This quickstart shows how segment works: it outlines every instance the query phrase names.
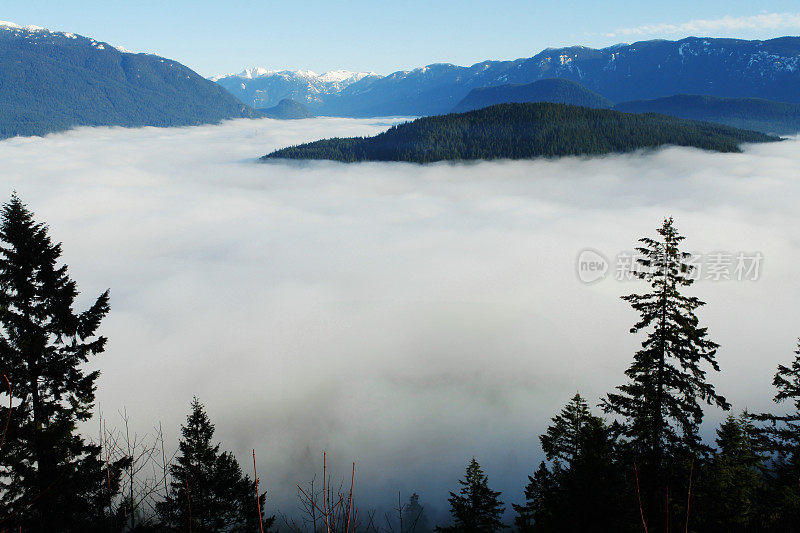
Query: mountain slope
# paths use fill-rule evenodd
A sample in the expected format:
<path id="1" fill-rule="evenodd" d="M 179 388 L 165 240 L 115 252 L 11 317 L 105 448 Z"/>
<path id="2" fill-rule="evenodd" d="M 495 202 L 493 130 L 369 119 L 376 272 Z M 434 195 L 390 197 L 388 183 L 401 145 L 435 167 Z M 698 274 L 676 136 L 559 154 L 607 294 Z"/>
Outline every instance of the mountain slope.
<path id="1" fill-rule="evenodd" d="M 473 90 L 453 108 L 452 112 L 463 112 L 504 103 L 523 103 L 546 102 L 567 104 L 586 107 L 599 108 L 609 108 L 614 105 L 611 101 L 585 88 L 576 82 L 557 78 L 541 80 L 528 84 L 509 84 L 500 86 L 477 88 Z"/>
<path id="2" fill-rule="evenodd" d="M 445 64 L 436 64 L 408 71 L 399 71 L 384 77 L 370 76 L 348 84 L 341 89 L 315 94 L 312 108 L 319 115 L 362 117 L 379 116 L 420 116 L 447 113 L 474 88 L 513 84 L 528 84 L 542 79 L 561 78 L 574 81 L 614 102 L 656 98 L 680 94 L 705 94 L 724 97 L 755 97 L 800 104 L 800 37 L 785 37 L 762 41 L 689 37 L 678 41 L 657 40 L 618 45 L 598 50 L 584 47 L 571 47 L 545 50 L 532 57 L 510 61 L 486 61 L 467 67 Z"/>
<path id="3" fill-rule="evenodd" d="M 521 104 L 502 104 L 464 113 L 427 117 L 393 127 L 384 133 L 368 138 L 328 139 L 282 149 L 266 155 L 261 159 L 323 159 L 347 162 L 368 161 L 400 161 L 424 163 L 443 160 L 506 159 L 523 159 L 545 156 L 600 154 L 631 151 L 665 145 L 689 146 L 724 152 L 737 152 L 741 142 L 770 142 L 780 138 L 744 130 L 702 122 L 689 121 L 661 115 L 647 114 L 626 114 L 615 111 L 548 103 L 525 103 Z"/>
<path id="4" fill-rule="evenodd" d="M 117 125 L 122 126 L 178 126 L 217 122 L 224 119 L 255 116 L 255 111 L 239 102 L 219 86 L 205 79 L 180 63 L 153 55 L 129 53 L 89 38 L 32 27 L 23 28 L 3 22 L 0 26 L 0 138 L 18 135 L 40 135 L 77 126 Z"/>
<path id="5" fill-rule="evenodd" d="M 624 102 L 616 105 L 615 110 L 633 113 L 658 113 L 688 119 L 708 121 L 767 133 L 790 134 L 800 132 L 800 104 L 785 103 L 755 98 L 729 98 L 695 95 L 678 95 L 659 99 Z"/>
<path id="6" fill-rule="evenodd" d="M 283 99 L 274 107 L 262 109 L 257 109 L 261 116 L 268 118 L 279 119 L 283 120 L 311 118 L 314 116 L 307 108 L 301 104 L 290 99 Z"/>

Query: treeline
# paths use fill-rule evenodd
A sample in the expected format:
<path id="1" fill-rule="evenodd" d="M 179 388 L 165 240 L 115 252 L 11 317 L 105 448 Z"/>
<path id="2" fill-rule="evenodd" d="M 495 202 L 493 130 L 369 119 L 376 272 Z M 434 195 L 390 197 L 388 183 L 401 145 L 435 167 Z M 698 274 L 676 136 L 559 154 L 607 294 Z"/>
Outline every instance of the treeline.
<path id="1" fill-rule="evenodd" d="M 261 159 L 320 159 L 347 162 L 370 161 L 399 161 L 425 163 L 445 160 L 510 159 L 523 159 L 572 155 L 591 155 L 628 152 L 667 145 L 687 146 L 723 152 L 739 152 L 741 143 L 778 141 L 777 137 L 731 127 L 652 114 L 631 114 L 603 109 L 595 109 L 552 103 L 523 103 L 519 104 L 501 104 L 463 113 L 426 117 L 395 126 L 375 137 L 333 138 L 281 149 L 266 155 Z"/>
<path id="2" fill-rule="evenodd" d="M 664 220 L 655 237 L 640 239 L 638 275 L 650 289 L 623 297 L 640 315 L 630 332 L 644 336 L 621 385 L 601 399 L 598 413 L 577 393 L 554 418 L 540 439 L 546 460 L 530 473 L 527 486 L 512 497 L 513 527 L 504 521 L 505 505 L 474 457 L 449 500 L 452 521 L 434 528 L 441 533 L 488 533 L 510 528 L 522 532 L 589 531 L 596 532 L 762 532 L 791 533 L 800 531 L 800 347 L 789 364 L 779 365 L 773 383 L 781 412 L 732 414 L 718 428 L 715 443 L 702 442 L 699 432 L 706 405 L 729 410 L 730 405 L 709 380 L 709 372 L 718 372 L 717 348 L 695 312 L 705 303 L 683 292 L 694 282 L 689 255 L 681 251 L 682 238 L 671 219 Z M 144 441 L 126 430 L 108 431 L 102 419 L 96 443 L 77 432 L 77 424 L 90 420 L 98 372 L 85 372 L 82 365 L 105 350 L 106 339 L 97 332 L 110 307 L 107 290 L 85 311 L 74 310 L 77 287 L 60 261 L 61 248 L 15 194 L 0 213 L 0 367 L 10 403 L 0 409 L 4 429 L 0 441 L 0 532 L 257 532 L 287 530 L 293 533 L 428 533 L 433 528 L 417 493 L 380 518 L 374 510 L 359 510 L 353 495 L 355 464 L 349 483 L 333 484 L 324 459 L 321 479 L 297 486 L 300 516 L 266 515 L 266 488 L 259 486 L 253 450 L 253 478 L 245 473 L 236 458 L 214 441 L 214 427 L 198 399 L 193 400 L 175 455 L 167 456 L 161 428 L 155 441 Z"/>

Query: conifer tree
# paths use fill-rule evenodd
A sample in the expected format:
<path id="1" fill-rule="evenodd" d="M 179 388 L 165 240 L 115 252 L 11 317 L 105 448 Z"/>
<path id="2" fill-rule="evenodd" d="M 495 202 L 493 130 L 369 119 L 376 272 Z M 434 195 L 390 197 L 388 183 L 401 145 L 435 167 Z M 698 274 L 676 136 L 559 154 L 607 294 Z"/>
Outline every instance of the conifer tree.
<path id="1" fill-rule="evenodd" d="M 431 529 L 428 518 L 424 507 L 420 502 L 420 497 L 418 493 L 414 492 L 410 497 L 403 511 L 404 522 L 403 533 L 429 533 Z"/>
<path id="2" fill-rule="evenodd" d="M 755 429 L 747 415 L 736 417 L 729 415 L 717 430 L 717 450 L 712 457 L 699 486 L 699 507 L 705 511 L 697 518 L 704 531 L 732 532 L 759 529 L 758 525 L 759 502 L 763 486 L 761 473 L 764 461 L 755 437 Z"/>
<path id="3" fill-rule="evenodd" d="M 247 532 L 260 531 L 259 516 L 264 517 L 264 507 L 266 499 L 266 492 L 260 494 L 256 503 L 256 483 L 243 473 L 235 457 L 228 451 L 220 452 L 220 444 L 213 444 L 214 427 L 198 399 L 194 398 L 191 404 L 191 412 L 187 417 L 186 424 L 181 427 L 182 438 L 179 443 L 179 455 L 170 467 L 170 473 L 172 478 L 170 494 L 158 506 L 157 510 L 164 524 L 181 531 L 191 529 L 192 533 Z M 274 521 L 274 517 L 263 518 L 263 527 L 266 532 Z"/>
<path id="4" fill-rule="evenodd" d="M 780 415 L 768 413 L 754 416 L 755 420 L 766 421 L 767 425 L 761 430 L 773 455 L 772 468 L 772 484 L 774 489 L 773 502 L 775 508 L 779 509 L 775 521 L 787 527 L 792 524 L 795 529 L 788 529 L 797 532 L 798 517 L 800 517 L 800 340 L 798 340 L 798 348 L 795 352 L 795 358 L 789 366 L 779 365 L 773 381 L 777 391 L 773 402 L 780 404 L 789 403 L 787 411 Z"/>
<path id="5" fill-rule="evenodd" d="M 703 416 L 703 403 L 729 409 L 729 404 L 707 380 L 707 369 L 720 370 L 715 357 L 718 345 L 707 337 L 707 328 L 700 326 L 696 310 L 705 304 L 699 298 L 682 294 L 683 289 L 692 286 L 694 266 L 689 263 L 690 254 L 680 251 L 680 245 L 684 238 L 677 231 L 672 218 L 667 218 L 658 230 L 658 238 L 640 238 L 637 276 L 650 285 L 650 292 L 623 297 L 641 316 L 631 329 L 631 333 L 646 332 L 646 337 L 625 374 L 630 380 L 607 396 L 602 405 L 605 412 L 613 414 L 616 418 L 615 428 L 623 439 L 626 468 L 631 470 L 638 464 L 644 515 L 651 517 L 652 530 L 658 530 L 669 518 L 675 507 L 667 504 L 669 490 L 683 492 L 691 474 L 694 457 L 707 453 L 710 449 L 701 442 L 698 433 Z"/>
<path id="6" fill-rule="evenodd" d="M 451 507 L 450 512 L 454 522 L 452 526 L 443 528 L 438 526 L 437 531 L 453 533 L 490 533 L 508 527 L 500 521 L 505 509 L 499 498 L 501 492 L 491 490 L 488 485 L 488 478 L 482 470 L 477 460 L 473 457 L 466 470 L 465 478 L 458 481 L 462 488 L 458 494 L 451 492 L 448 500 Z"/>
<path id="7" fill-rule="evenodd" d="M 525 504 L 512 504 L 512 508 L 517 512 L 514 522 L 516 529 L 521 533 L 529 533 L 535 531 L 548 531 L 552 529 L 552 518 L 555 505 L 556 485 L 553 475 L 546 466 L 545 462 L 541 462 L 533 476 L 528 475 L 528 483 L 524 490 Z"/>
<path id="8" fill-rule="evenodd" d="M 681 290 L 692 285 L 694 265 L 689 264 L 690 254 L 681 251 L 678 246 L 685 238 L 679 235 L 672 218 L 667 218 L 658 230 L 659 238 L 641 238 L 638 276 L 650 284 L 652 290 L 643 294 L 633 294 L 623 297 L 640 315 L 640 319 L 631 329 L 631 334 L 647 330 L 647 335 L 631 366 L 624 372 L 630 381 L 607 396 L 603 403 L 604 410 L 622 418 L 622 434 L 629 439 L 637 456 L 655 469 L 662 468 L 665 455 L 681 452 L 696 453 L 703 449 L 697 432 L 703 417 L 702 402 L 728 410 L 729 404 L 706 379 L 707 368 L 720 371 L 715 356 L 718 345 L 707 338 L 707 328 L 700 326 L 695 310 L 706 304 L 696 297 L 682 295 Z"/>
<path id="9" fill-rule="evenodd" d="M 90 531 L 106 522 L 113 512 L 111 502 L 119 487 L 120 465 L 106 465 L 100 458 L 100 448 L 85 441 L 77 432 L 76 425 L 90 418 L 99 371 L 86 372 L 82 365 L 105 350 L 106 339 L 96 333 L 109 308 L 109 294 L 106 290 L 85 311 L 75 311 L 73 306 L 78 293 L 76 283 L 69 277 L 66 265 L 59 265 L 61 245 L 51 241 L 47 226 L 34 220 L 33 215 L 15 193 L 3 207 L 0 223 L 0 373 L 6 375 L 12 388 L 14 401 L 7 433 L 0 452 L 0 528 L 29 531 Z M 2 407 L 0 417 L 5 421 L 8 416 L 8 407 Z"/>
<path id="10" fill-rule="evenodd" d="M 577 393 L 552 421 L 545 434 L 540 437 L 542 448 L 546 455 L 548 461 L 555 461 L 562 465 L 569 466 L 581 455 L 583 446 L 588 438 L 588 433 L 595 427 L 603 424 L 601 419 L 591 414 L 588 404 L 581 394 Z"/>

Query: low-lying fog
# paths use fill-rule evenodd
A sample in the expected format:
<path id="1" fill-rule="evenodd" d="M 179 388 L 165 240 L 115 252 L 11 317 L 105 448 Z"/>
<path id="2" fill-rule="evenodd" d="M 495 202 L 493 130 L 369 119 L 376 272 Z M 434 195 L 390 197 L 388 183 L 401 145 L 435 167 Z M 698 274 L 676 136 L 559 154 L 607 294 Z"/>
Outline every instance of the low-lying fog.
<path id="1" fill-rule="evenodd" d="M 587 246 L 611 258 L 633 249 L 638 238 L 653 234 L 665 215 L 674 215 L 688 251 L 763 254 L 757 281 L 698 281 L 690 291 L 709 302 L 700 314 L 719 350 L 722 373 L 709 376 L 737 410 L 770 408 L 775 365 L 790 360 L 800 328 L 798 317 L 800 253 L 800 141 L 748 146 L 743 154 L 718 154 L 670 147 L 653 153 L 597 158 L 463 164 L 255 164 L 255 157 L 282 146 L 323 137 L 374 134 L 393 123 L 388 120 L 316 119 L 299 121 L 243 121 L 184 129 L 85 129 L 39 138 L 0 141 L 2 198 L 16 190 L 64 247 L 64 258 L 83 293 L 82 306 L 110 286 L 113 310 L 101 330 L 110 338 L 107 351 L 95 361 L 102 372 L 96 399 L 110 425 L 120 423 L 117 412 L 125 408 L 140 435 L 161 421 L 174 448 L 193 394 L 205 403 L 223 447 L 235 451 L 247 473 L 251 448 L 257 449 L 261 479 L 273 506 L 292 512 L 296 482 L 309 481 L 326 449 L 337 473 L 344 477 L 352 460 L 358 461 L 356 487 L 362 507 L 390 505 L 398 492 L 418 491 L 432 510 L 446 511 L 447 490 L 454 490 L 470 456 L 476 456 L 507 504 L 521 501 L 525 479 L 541 458 L 538 437 L 557 410 L 578 390 L 596 404 L 601 395 L 620 383 L 640 339 L 627 332 L 637 316 L 619 296 L 641 289 L 637 282 L 616 281 L 613 263 L 607 279 L 587 286 L 578 280 L 575 258 Z M 723 415 L 709 411 L 707 433 Z"/>

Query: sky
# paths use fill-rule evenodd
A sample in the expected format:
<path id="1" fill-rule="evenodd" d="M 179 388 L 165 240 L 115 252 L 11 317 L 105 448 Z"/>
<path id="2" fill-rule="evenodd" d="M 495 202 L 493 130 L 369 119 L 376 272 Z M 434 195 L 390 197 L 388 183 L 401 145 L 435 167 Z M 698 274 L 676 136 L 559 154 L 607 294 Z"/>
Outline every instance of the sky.
<path id="1" fill-rule="evenodd" d="M 425 165 L 374 163 L 351 165 L 327 162 L 255 164 L 255 158 L 276 148 L 323 137 L 375 134 L 389 126 L 387 121 L 325 118 L 298 121 L 242 120 L 189 128 L 82 128 L 41 138 L 17 138 L 0 141 L 0 191 L 16 191 L 63 246 L 63 258 L 82 293 L 76 307 L 83 310 L 106 288 L 111 289 L 111 312 L 100 328 L 109 339 L 106 352 L 92 362 L 101 371 L 96 402 L 109 428 L 121 428 L 121 410 L 129 414 L 132 432 L 142 437 L 162 422 L 169 455 L 194 395 L 204 402 L 223 449 L 234 451 L 249 473 L 250 450 L 256 449 L 262 488 L 269 490 L 270 508 L 292 513 L 296 486 L 320 474 L 322 451 L 327 451 L 334 478 L 349 476 L 351 460 L 357 462 L 356 495 L 363 509 L 388 504 L 417 490 L 438 521 L 471 456 L 476 456 L 505 502 L 521 502 L 526 478 L 542 458 L 538 440 L 553 415 L 579 390 L 595 407 L 604 394 L 620 384 L 642 337 L 628 333 L 637 316 L 619 296 L 645 289 L 637 281 L 616 280 L 616 267 L 594 284 L 578 275 L 577 259 L 583 249 L 595 250 L 610 260 L 631 251 L 641 237 L 654 235 L 664 216 L 673 215 L 687 250 L 712 258 L 716 253 L 762 255 L 759 272 L 752 278 L 715 281 L 705 275 L 687 291 L 709 303 L 697 313 L 712 339 L 722 345 L 716 357 L 723 371 L 708 376 L 737 412 L 772 410 L 772 376 L 777 365 L 790 363 L 796 346 L 800 215 L 795 205 L 800 192 L 800 140 L 748 146 L 742 154 L 721 154 L 683 148 L 602 157 Z M 703 434 L 709 439 L 724 413 L 709 408 Z M 95 417 L 85 430 L 95 436 L 98 421 Z"/>
<path id="2" fill-rule="evenodd" d="M 669 2 L 620 1 L 609 4 L 589 0 L 573 2 L 534 2 L 526 0 L 497 0 L 490 2 L 470 0 L 347 0 L 340 2 L 309 0 L 304 2 L 188 0 L 91 1 L 31 0 L 5 0 L 0 8 L 0 20 L 81 34 L 138 52 L 154 53 L 180 61 L 205 76 L 233 72 L 256 66 L 272 69 L 308 69 L 319 73 L 337 69 L 375 72 L 383 74 L 439 62 L 467 65 L 489 59 L 505 60 L 531 56 L 545 48 L 572 45 L 601 46 L 654 38 L 674 39 L 694 35 L 763 39 L 784 35 L 800 35 L 800 12 L 796 0 L 773 0 L 757 3 L 741 0 L 673 0 Z"/>

